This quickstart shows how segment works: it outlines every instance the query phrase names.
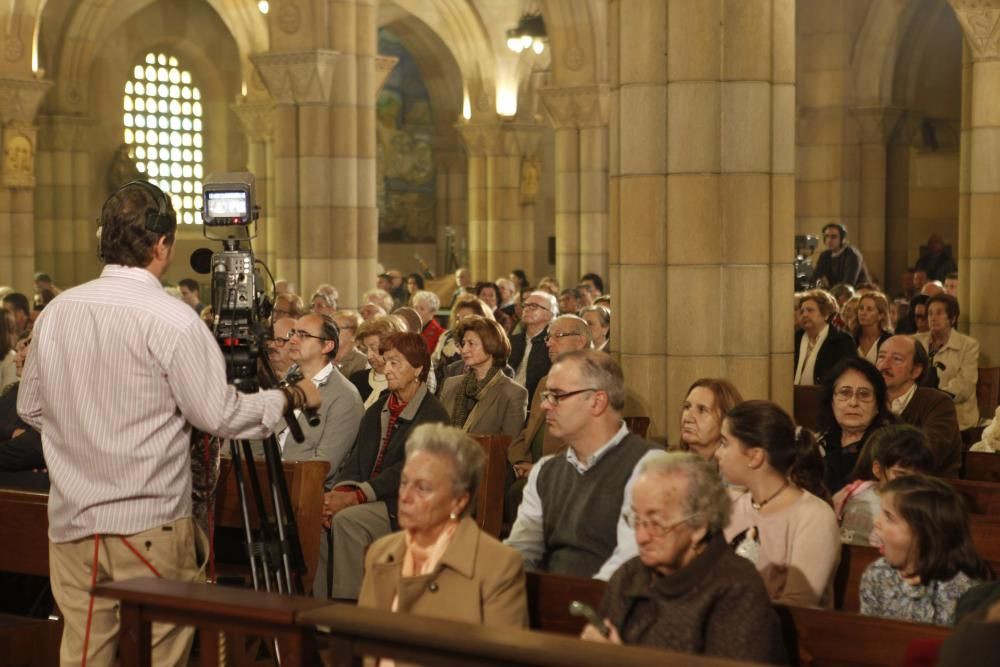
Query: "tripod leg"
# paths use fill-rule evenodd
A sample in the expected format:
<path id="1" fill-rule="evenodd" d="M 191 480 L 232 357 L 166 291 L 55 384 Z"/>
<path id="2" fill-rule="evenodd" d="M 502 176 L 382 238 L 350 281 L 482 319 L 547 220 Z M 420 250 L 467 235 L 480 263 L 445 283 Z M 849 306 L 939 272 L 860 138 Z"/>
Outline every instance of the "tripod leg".
<path id="1" fill-rule="evenodd" d="M 279 542 L 284 576 L 288 592 L 303 594 L 302 575 L 304 571 L 304 558 L 298 534 L 297 526 L 279 454 L 276 440 L 271 436 L 264 443 L 264 449 L 269 481 L 271 488 L 272 504 Z"/>
<path id="2" fill-rule="evenodd" d="M 248 440 L 241 441 L 250 479 L 250 486 L 252 491 L 257 512 L 260 539 L 259 543 L 265 590 L 269 592 L 272 590 L 272 576 L 276 574 L 277 565 L 274 561 L 272 551 L 275 544 L 272 521 L 264 502 L 264 498 L 253 457 L 251 445 Z M 280 578 L 278 578 L 277 585 L 278 592 L 285 592 L 282 588 Z"/>
<path id="3" fill-rule="evenodd" d="M 254 589 L 260 591 L 260 585 L 257 558 L 254 546 L 253 533 L 247 503 L 245 483 L 243 475 L 242 459 L 236 441 L 230 441 L 230 448 L 233 463 L 232 467 L 237 487 L 244 530 L 244 537 L 247 549 Z"/>

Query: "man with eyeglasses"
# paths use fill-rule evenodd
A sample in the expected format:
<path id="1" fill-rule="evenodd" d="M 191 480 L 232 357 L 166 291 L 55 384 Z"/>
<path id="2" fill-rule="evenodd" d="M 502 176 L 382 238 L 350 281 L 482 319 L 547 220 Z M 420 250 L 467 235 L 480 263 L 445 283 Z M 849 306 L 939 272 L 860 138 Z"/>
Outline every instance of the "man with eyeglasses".
<path id="1" fill-rule="evenodd" d="M 890 410 L 906 423 L 922 429 L 927 437 L 934 455 L 935 464 L 933 474 L 948 477 L 958 477 L 962 447 L 962 442 L 954 403 L 949 395 L 937 389 L 919 386 L 929 364 L 929 357 L 923 345 L 910 335 L 895 335 L 885 340 L 880 346 L 876 365 L 885 380 L 890 402 Z"/>
<path id="2" fill-rule="evenodd" d="M 335 313 L 333 317 L 340 334 L 338 350 L 334 363 L 344 377 L 349 378 L 353 374 L 368 368 L 367 357 L 356 348 L 356 332 L 362 321 L 361 316 L 354 310 L 340 310 Z"/>
<path id="3" fill-rule="evenodd" d="M 296 320 L 290 317 L 283 317 L 273 322 L 271 339 L 267 344 L 268 361 L 277 378 L 282 380 L 292 363 L 289 354 L 288 337 L 291 330 L 295 328 Z"/>
<path id="4" fill-rule="evenodd" d="M 821 253 L 817 261 L 814 277 L 818 286 L 828 288 L 841 283 L 849 285 L 853 287 L 863 283 L 871 282 L 868 270 L 863 257 L 859 250 L 852 246 L 847 244 L 847 227 L 841 224 L 831 222 L 824 226 L 822 230 L 824 243 L 827 249 Z"/>
<path id="5" fill-rule="evenodd" d="M 516 517 L 527 476 L 535 462 L 544 456 L 560 453 L 566 448 L 566 443 L 552 434 L 545 426 L 546 413 L 542 408 L 542 395 L 546 392 L 548 375 L 540 379 L 533 398 L 525 427 L 508 448 L 508 460 L 510 464 L 504 507 L 505 520 L 512 523 Z M 553 320 L 545 337 L 549 358 L 553 363 L 563 353 L 592 348 L 592 336 L 590 328 L 586 321 L 576 315 L 564 315 Z"/>
<path id="6" fill-rule="evenodd" d="M 547 292 L 534 291 L 524 298 L 522 305 L 522 330 L 511 337 L 511 354 L 509 360 L 510 366 L 515 369 L 514 380 L 528 389 L 530 402 L 533 398 L 539 380 L 548 373 L 551 363 L 545 344 L 544 337 L 547 332 L 549 323 L 558 312 L 558 303 L 555 296 Z"/>
<path id="7" fill-rule="evenodd" d="M 608 579 L 622 563 L 637 555 L 636 537 L 623 518 L 631 506 L 631 488 L 642 462 L 655 448 L 651 443 L 629 432 L 622 418 L 625 401 L 624 379 L 620 368 L 610 355 L 594 350 L 581 350 L 563 354 L 551 368 L 542 400 L 547 430 L 568 444 L 565 453 L 542 457 L 530 470 L 518 514 L 506 544 L 520 551 L 528 568 L 564 575 Z"/>

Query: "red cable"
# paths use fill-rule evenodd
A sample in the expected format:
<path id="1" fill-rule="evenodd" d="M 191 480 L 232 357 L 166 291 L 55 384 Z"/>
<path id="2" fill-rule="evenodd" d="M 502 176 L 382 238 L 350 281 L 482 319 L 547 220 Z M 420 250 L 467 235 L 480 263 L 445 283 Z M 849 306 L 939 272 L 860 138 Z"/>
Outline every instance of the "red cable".
<path id="1" fill-rule="evenodd" d="M 124 536 L 118 536 L 122 543 L 145 565 L 157 578 L 162 578 L 162 576 L 150 562 L 145 558 L 141 554 L 138 550 L 133 547 Z"/>
<path id="2" fill-rule="evenodd" d="M 98 563 L 99 551 L 99 545 L 100 535 L 94 534 L 94 553 L 92 569 L 91 591 L 88 608 L 83 645 L 83 653 L 81 667 L 86 667 L 87 655 L 94 603 L 94 599 L 93 590 L 96 585 Z"/>

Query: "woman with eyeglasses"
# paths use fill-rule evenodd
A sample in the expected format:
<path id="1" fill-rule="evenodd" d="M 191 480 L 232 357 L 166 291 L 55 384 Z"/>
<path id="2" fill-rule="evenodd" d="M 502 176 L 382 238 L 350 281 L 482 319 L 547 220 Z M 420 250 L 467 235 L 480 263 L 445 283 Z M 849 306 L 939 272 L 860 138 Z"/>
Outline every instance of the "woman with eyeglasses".
<path id="1" fill-rule="evenodd" d="M 785 662 L 779 623 L 762 580 L 753 565 L 735 554 L 728 546 L 722 534 L 731 512 L 731 501 L 722 482 L 712 466 L 693 453 L 657 452 L 643 462 L 632 491 L 632 506 L 625 519 L 634 532 L 640 555 L 624 563 L 610 579 L 600 610 L 607 636 L 591 624 L 581 634 L 585 640 L 654 647 L 690 653 L 767 663 Z"/>
<path id="2" fill-rule="evenodd" d="M 385 363 L 381 352 L 382 341 L 390 335 L 402 332 L 402 326 L 396 318 L 385 316 L 380 316 L 364 321 L 356 330 L 356 339 L 367 358 L 370 368 L 357 371 L 348 378 L 358 390 L 366 410 L 375 404 L 387 387 L 387 381 L 384 372 Z"/>
<path id="3" fill-rule="evenodd" d="M 441 400 L 451 416 L 451 424 L 467 432 L 483 434 L 505 434 L 515 439 L 523 427 L 527 412 L 528 394 L 526 389 L 503 374 L 510 354 L 510 343 L 500 323 L 478 316 L 472 316 L 461 321 L 455 330 L 456 337 L 460 342 L 461 355 L 467 370 L 463 375 L 447 378 L 441 391 Z"/>
<path id="4" fill-rule="evenodd" d="M 859 357 L 849 357 L 842 360 L 832 370 L 822 386 L 818 419 L 821 434 L 819 439 L 824 455 L 824 482 L 830 494 L 835 494 L 850 481 L 861 451 L 871 434 L 882 426 L 898 422 L 898 418 L 890 410 L 886 385 L 883 377 L 876 367 L 866 360 Z"/>
<path id="5" fill-rule="evenodd" d="M 833 607 L 833 579 L 841 549 L 839 528 L 822 481 L 823 472 L 822 459 L 813 436 L 807 429 L 797 428 L 792 419 L 780 406 L 768 401 L 753 400 L 741 403 L 727 414 L 722 426 L 722 443 L 716 453 L 722 478 L 731 485 L 746 488 L 733 501 L 731 516 L 724 535 L 737 554 L 751 561 L 761 575 L 771 601 L 785 605 Z"/>

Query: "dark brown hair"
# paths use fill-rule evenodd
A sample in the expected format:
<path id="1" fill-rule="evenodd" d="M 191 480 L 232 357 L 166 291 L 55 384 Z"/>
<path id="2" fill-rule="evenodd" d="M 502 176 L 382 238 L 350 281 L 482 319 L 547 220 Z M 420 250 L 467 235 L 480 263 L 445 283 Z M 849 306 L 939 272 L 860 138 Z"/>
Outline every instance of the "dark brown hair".
<path id="1" fill-rule="evenodd" d="M 852 474 L 852 479 L 873 480 L 874 476 L 872 471 L 873 463 L 877 461 L 884 471 L 898 465 L 916 472 L 931 474 L 934 468 L 934 457 L 928 439 L 923 430 L 908 424 L 890 424 L 877 429 L 872 433 L 863 446 Z"/>
<path id="2" fill-rule="evenodd" d="M 430 356 L 426 345 L 421 335 L 417 333 L 408 332 L 394 333 L 381 339 L 379 354 L 384 355 L 388 350 L 398 350 L 412 367 L 421 369 L 419 378 L 420 382 L 426 382 L 427 377 L 430 370 Z"/>
<path id="3" fill-rule="evenodd" d="M 105 263 L 134 267 L 145 267 L 152 261 L 154 248 L 161 237 L 165 235 L 168 246 L 174 243 L 175 227 L 168 233 L 161 234 L 148 230 L 146 225 L 147 216 L 156 214 L 160 209 L 152 188 L 131 183 L 114 194 L 105 203 L 101 213 L 100 248 L 100 256 Z M 168 216 L 176 217 L 169 196 L 164 193 L 165 207 Z"/>
<path id="4" fill-rule="evenodd" d="M 797 428 L 788 413 L 775 403 L 763 400 L 750 400 L 741 403 L 728 412 L 725 418 L 728 422 L 730 433 L 747 447 L 759 447 L 765 451 L 769 465 L 800 488 L 829 502 L 830 496 L 823 482 L 823 460 L 815 440 L 808 429 Z"/>
<path id="5" fill-rule="evenodd" d="M 479 316 L 471 316 L 461 320 L 456 327 L 454 337 L 460 346 L 466 333 L 471 331 L 478 335 L 487 354 L 493 358 L 493 366 L 502 368 L 506 365 L 511 353 L 511 345 L 502 327 L 495 321 Z"/>
<path id="6" fill-rule="evenodd" d="M 961 495 L 947 482 L 920 474 L 898 477 L 884 486 L 881 492 L 883 498 L 891 493 L 900 516 L 907 524 L 914 539 L 917 553 L 916 571 L 910 574 L 917 574 L 924 585 L 932 581 L 948 581 L 961 571 L 972 579 L 983 580 L 993 579 L 994 573 L 977 554 L 971 538 L 967 508 Z"/>
<path id="7" fill-rule="evenodd" d="M 942 303 L 952 326 L 956 325 L 960 313 L 959 302 L 955 297 L 945 293 L 941 293 L 930 297 L 926 303 L 928 316 L 931 305 L 935 303 Z"/>

